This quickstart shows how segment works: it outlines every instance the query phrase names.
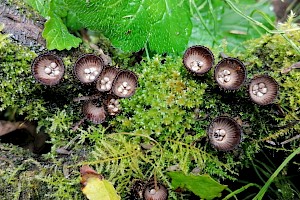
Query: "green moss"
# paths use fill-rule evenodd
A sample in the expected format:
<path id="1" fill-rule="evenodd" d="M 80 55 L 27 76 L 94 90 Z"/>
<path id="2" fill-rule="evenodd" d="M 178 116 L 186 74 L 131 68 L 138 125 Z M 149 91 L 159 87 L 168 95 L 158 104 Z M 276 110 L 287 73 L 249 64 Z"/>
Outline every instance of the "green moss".
<path id="1" fill-rule="evenodd" d="M 85 157 L 84 148 L 70 156 L 57 156 L 51 155 L 51 157 L 39 157 L 21 148 L 15 146 L 4 144 L 0 144 L 0 151 L 1 155 L 0 164 L 0 177 L 1 181 L 0 186 L 0 195 L 3 200 L 20 199 L 63 199 L 67 200 L 72 199 L 85 199 L 80 189 L 79 176 L 79 169 L 73 165 Z"/>
<path id="2" fill-rule="evenodd" d="M 12 43 L 7 40 L 2 40 L 0 47 L 0 55 L 1 53 L 0 61 L 1 65 L 0 74 L 1 78 L 0 95 L 1 93 L 0 99 L 1 103 L 0 112 L 9 107 L 12 111 L 17 110 L 21 114 L 27 111 L 31 111 L 33 119 L 39 113 L 34 109 L 37 105 L 42 106 L 34 101 L 29 101 L 31 98 L 31 96 L 36 88 L 34 86 L 34 82 L 31 76 L 30 65 L 31 61 L 36 55 L 36 54 L 21 46 Z M 32 96 L 33 98 L 36 96 Z"/>
<path id="3" fill-rule="evenodd" d="M 260 137 L 269 126 L 260 121 L 269 122 L 271 115 L 267 109 L 260 109 L 249 100 L 244 89 L 236 93 L 222 92 L 213 81 L 211 74 L 201 77 L 192 76 L 182 67 L 182 61 L 180 57 L 170 57 L 164 58 L 157 56 L 151 60 L 133 69 L 139 76 L 139 87 L 135 95 L 129 99 L 122 100 L 123 113 L 110 123 L 110 129 L 118 133 L 101 136 L 95 146 L 96 150 L 88 164 L 97 164 L 97 169 L 108 176 L 110 180 L 116 184 L 119 191 L 125 191 L 131 183 L 130 177 L 137 179 L 147 180 L 155 174 L 162 181 L 167 185 L 170 185 L 169 179 L 166 175 L 166 171 L 174 166 L 186 173 L 190 173 L 195 167 L 203 174 L 207 173 L 217 179 L 235 179 L 239 168 L 250 159 L 259 148 L 258 142 Z M 249 124 L 248 133 L 244 135 L 244 141 L 240 147 L 233 152 L 233 154 L 218 152 L 211 148 L 206 138 L 206 129 L 212 119 L 220 115 L 229 115 L 240 118 L 245 125 Z M 142 154 L 140 143 L 152 144 L 154 147 Z M 179 194 L 171 193 L 171 197 L 181 199 Z M 125 175 L 122 179 L 118 178 L 120 174 Z M 114 162 L 119 163 L 118 168 Z M 113 131 L 105 131 L 109 133 Z"/>
<path id="4" fill-rule="evenodd" d="M 295 69 L 287 73 L 283 73 L 284 69 L 288 68 L 293 64 L 300 61 L 300 53 L 291 45 L 291 41 L 298 46 L 300 39 L 300 35 L 299 31 L 295 31 L 288 33 L 284 36 L 279 34 L 271 35 L 265 35 L 259 39 L 253 40 L 248 42 L 248 51 L 239 56 L 248 64 L 249 78 L 256 74 L 269 74 L 279 83 L 280 89 L 280 94 L 276 103 L 278 105 L 274 107 L 274 111 L 282 114 L 273 116 L 273 119 L 278 122 L 276 131 L 268 131 L 268 135 L 260 139 L 263 140 L 272 140 L 280 142 L 292 137 L 299 133 L 300 127 L 299 120 L 300 122 L 300 83 L 299 85 L 300 77 L 300 73 L 299 69 Z M 294 141 L 290 143 L 292 149 L 299 146 L 298 141 Z M 280 28 L 285 29 L 292 28 L 290 24 L 285 24 Z"/>

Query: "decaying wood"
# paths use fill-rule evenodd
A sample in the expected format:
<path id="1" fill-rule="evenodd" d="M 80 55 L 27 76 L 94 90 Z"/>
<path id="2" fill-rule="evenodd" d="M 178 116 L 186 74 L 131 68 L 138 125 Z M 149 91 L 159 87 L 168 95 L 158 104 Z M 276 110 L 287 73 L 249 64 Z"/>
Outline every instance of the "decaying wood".
<path id="1" fill-rule="evenodd" d="M 18 129 L 19 129 L 20 126 L 22 122 L 13 122 L 5 121 L 1 120 L 0 123 L 0 136 L 6 135 L 7 134 Z"/>
<path id="2" fill-rule="evenodd" d="M 45 46 L 45 41 L 42 37 L 43 23 L 43 19 L 40 19 L 40 21 L 28 19 L 25 15 L 21 13 L 18 9 L 8 5 L 5 1 L 0 1 L 0 24 L 4 24 L 4 29 L 1 31 L 5 34 L 9 34 L 12 39 L 26 46 L 40 45 Z"/>
<path id="3" fill-rule="evenodd" d="M 46 134 L 42 132 L 41 133 L 37 133 L 35 124 L 30 123 L 21 121 L 15 122 L 0 120 L 0 136 L 3 136 L 12 132 L 23 129 L 24 130 L 26 130 L 27 134 L 28 132 L 33 139 L 33 140 L 29 142 L 26 146 L 22 146 L 27 149 L 28 149 L 33 152 L 36 153 L 40 152 L 43 148 L 45 144 L 47 139 L 49 139 L 49 136 Z"/>

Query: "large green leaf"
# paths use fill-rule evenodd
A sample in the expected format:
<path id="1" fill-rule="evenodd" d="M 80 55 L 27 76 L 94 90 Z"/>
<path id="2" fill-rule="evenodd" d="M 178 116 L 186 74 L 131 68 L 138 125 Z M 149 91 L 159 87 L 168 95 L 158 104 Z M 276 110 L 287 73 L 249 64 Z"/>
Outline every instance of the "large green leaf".
<path id="1" fill-rule="evenodd" d="M 171 183 L 172 187 L 176 189 L 177 188 L 187 189 L 192 192 L 196 195 L 203 199 L 207 199 L 208 200 L 216 198 L 221 196 L 221 193 L 227 186 L 221 184 L 217 182 L 208 175 L 198 175 L 200 176 L 192 175 L 185 175 L 184 173 L 180 172 L 169 172 L 168 175 L 172 178 L 172 182 Z"/>
<path id="2" fill-rule="evenodd" d="M 151 49 L 160 53 L 165 52 L 180 52 L 184 50 L 192 30 L 191 15 L 187 1 L 179 0 L 124 0 L 120 1 L 114 0 L 104 0 L 100 1 L 96 0 L 91 0 L 87 3 L 81 0 L 65 0 L 68 7 L 83 25 L 88 28 L 94 30 L 98 30 L 105 34 L 109 38 L 110 38 L 114 45 L 126 51 L 136 51 L 144 47 L 147 42 L 148 42 Z"/>
<path id="3" fill-rule="evenodd" d="M 222 0 L 189 1 L 181 0 L 83 0 L 26 0 L 28 4 L 32 6 L 51 22 L 47 22 L 46 30 L 43 35 L 45 38 L 49 47 L 57 49 L 70 49 L 70 47 L 77 47 L 79 40 L 67 32 L 67 27 L 71 30 L 78 30 L 82 28 L 87 28 L 92 30 L 99 31 L 111 40 L 114 46 L 118 47 L 125 51 L 136 51 L 148 45 L 150 49 L 159 53 L 168 52 L 181 52 L 185 49 L 187 45 L 202 44 L 210 46 L 219 45 L 223 39 L 226 39 L 230 47 L 240 47 L 241 42 L 251 38 L 257 37 L 266 32 L 252 24 L 240 16 L 234 11 Z M 274 16 L 269 8 L 271 4 L 266 0 L 257 2 L 254 0 L 239 0 L 238 6 L 245 15 L 252 15 L 253 11 L 259 9 L 266 13 L 273 20 Z M 252 17 L 267 26 L 267 21 L 260 15 L 256 13 Z M 46 33 L 54 33 L 49 29 L 53 29 L 59 34 L 55 37 L 47 35 Z M 51 26 L 49 24 L 58 25 L 57 27 Z M 61 41 L 67 41 L 62 44 Z M 61 31 L 56 30 L 62 28 Z"/>
<path id="4" fill-rule="evenodd" d="M 77 30 L 83 28 L 99 31 L 109 38 L 115 46 L 120 48 L 125 51 L 136 51 L 144 47 L 147 43 L 151 49 L 159 53 L 168 52 L 182 52 L 186 47 L 191 33 L 192 27 L 191 19 L 192 15 L 190 11 L 188 1 L 179 0 L 101 0 L 45 0 L 26 0 L 29 4 L 38 11 L 45 17 L 50 19 L 46 24 L 46 29 L 43 35 L 46 40 L 49 47 L 58 49 L 62 49 L 64 44 L 66 49 L 69 49 L 71 46 L 76 47 L 79 40 L 77 40 L 65 31 L 68 31 L 62 23 L 63 21 L 72 30 Z M 47 33 L 59 33 L 56 37 L 50 36 Z M 64 43 L 59 43 L 63 40 L 68 42 Z M 57 25 L 57 27 L 49 25 Z M 62 31 L 57 30 L 62 28 Z M 54 29 L 53 32 L 49 29 Z"/>

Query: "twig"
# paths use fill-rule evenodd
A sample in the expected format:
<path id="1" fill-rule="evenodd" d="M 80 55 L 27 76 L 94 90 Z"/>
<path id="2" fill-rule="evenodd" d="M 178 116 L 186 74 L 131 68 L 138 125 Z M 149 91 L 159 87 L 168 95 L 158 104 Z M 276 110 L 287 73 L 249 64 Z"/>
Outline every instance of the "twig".
<path id="1" fill-rule="evenodd" d="M 221 58 L 225 59 L 223 58 L 228 58 L 229 56 L 223 52 L 220 52 L 220 53 Z"/>
<path id="2" fill-rule="evenodd" d="M 289 72 L 294 69 L 300 69 L 300 62 L 296 62 L 298 63 L 295 63 L 289 67 L 288 68 L 284 68 L 281 72 L 281 73 L 285 74 Z"/>
<path id="3" fill-rule="evenodd" d="M 291 138 L 280 143 L 282 145 L 286 144 L 295 140 L 299 138 L 300 138 L 300 134 L 297 135 Z"/>
<path id="4" fill-rule="evenodd" d="M 87 96 L 83 96 L 74 98 L 73 101 L 75 102 L 84 101 L 97 99 L 103 96 L 101 95 L 103 94 L 94 94 L 96 95 Z"/>
<path id="5" fill-rule="evenodd" d="M 75 142 L 80 136 L 81 135 L 75 135 L 77 136 L 73 138 L 69 143 L 64 146 L 57 149 L 56 150 L 57 153 L 60 154 L 68 155 L 71 154 L 72 150 L 71 152 L 70 150 L 72 146 Z"/>
<path id="6" fill-rule="evenodd" d="M 104 65 L 110 65 L 112 64 L 112 60 L 111 57 L 105 54 L 102 49 L 95 44 L 91 43 L 89 36 L 86 30 L 82 28 L 81 33 L 83 40 L 84 41 L 89 45 L 91 49 L 95 50 L 99 56 L 103 59 L 104 63 Z"/>
<path id="7" fill-rule="evenodd" d="M 71 130 L 74 131 L 76 131 L 83 122 L 85 121 L 86 117 L 83 118 L 79 121 L 72 125 L 73 126 Z"/>

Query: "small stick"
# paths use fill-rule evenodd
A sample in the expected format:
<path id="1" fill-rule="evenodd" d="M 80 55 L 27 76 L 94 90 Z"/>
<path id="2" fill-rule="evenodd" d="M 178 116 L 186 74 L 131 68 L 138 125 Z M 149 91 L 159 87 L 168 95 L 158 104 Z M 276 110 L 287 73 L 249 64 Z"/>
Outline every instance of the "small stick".
<path id="1" fill-rule="evenodd" d="M 275 142 L 270 140 L 267 140 L 265 141 L 271 145 L 276 146 L 276 143 Z"/>
<path id="2" fill-rule="evenodd" d="M 75 131 L 76 131 L 83 122 L 85 121 L 86 117 L 83 118 L 79 121 L 74 124 L 73 125 L 72 129 L 70 130 Z"/>
<path id="3" fill-rule="evenodd" d="M 223 52 L 220 53 L 221 58 L 224 58 L 222 59 L 227 58 L 229 57 L 229 56 Z"/>
<path id="4" fill-rule="evenodd" d="M 299 137 L 300 139 L 300 134 L 297 135 L 291 138 L 280 143 L 282 145 L 286 144 L 293 141 L 294 140 L 298 139 Z"/>
<path id="5" fill-rule="evenodd" d="M 72 100 L 75 102 L 84 101 L 97 99 L 101 97 L 103 95 L 99 94 L 95 94 L 97 95 L 85 96 L 77 97 Z"/>
<path id="6" fill-rule="evenodd" d="M 60 154 L 68 155 L 71 154 L 71 150 L 70 152 L 71 147 L 80 136 L 81 135 L 75 135 L 77 136 L 73 138 L 69 143 L 64 146 L 57 149 L 56 150 L 57 153 Z"/>
<path id="7" fill-rule="evenodd" d="M 299 69 L 300 67 L 300 62 L 296 62 L 298 63 L 295 63 L 289 67 L 284 69 L 282 69 L 281 73 L 285 74 L 289 72 L 294 69 Z"/>
<path id="8" fill-rule="evenodd" d="M 285 113 L 283 109 L 279 104 L 275 104 L 278 109 L 278 112 L 281 114 L 279 115 L 285 116 Z"/>
<path id="9" fill-rule="evenodd" d="M 105 54 L 104 53 L 102 49 L 95 44 L 91 43 L 91 42 L 86 30 L 84 29 L 82 30 L 81 31 L 82 37 L 85 42 L 89 44 L 88 45 L 94 50 L 98 52 L 97 53 L 103 60 L 105 65 L 110 65 L 112 64 L 112 60 L 111 57 Z M 88 1 L 90 0 L 86 0 Z"/>

